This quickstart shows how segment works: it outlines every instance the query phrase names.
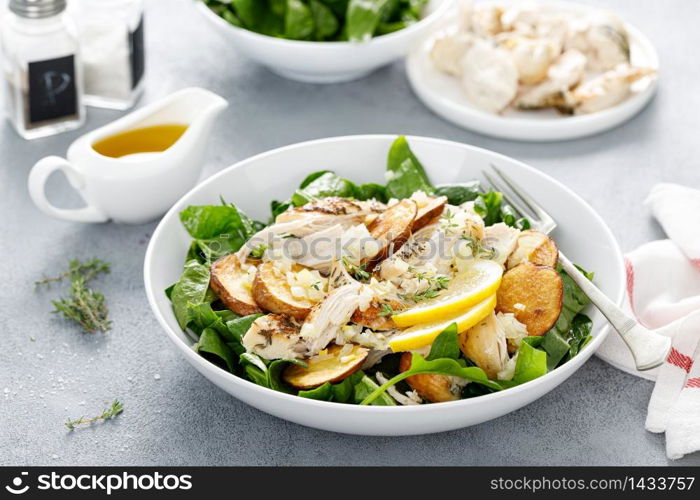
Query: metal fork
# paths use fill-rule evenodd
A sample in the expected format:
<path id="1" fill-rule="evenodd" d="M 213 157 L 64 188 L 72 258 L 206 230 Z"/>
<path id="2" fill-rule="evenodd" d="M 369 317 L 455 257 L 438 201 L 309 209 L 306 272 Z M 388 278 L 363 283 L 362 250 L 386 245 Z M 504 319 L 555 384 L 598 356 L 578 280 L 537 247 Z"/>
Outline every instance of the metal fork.
<path id="1" fill-rule="evenodd" d="M 666 360 L 671 348 L 671 339 L 645 327 L 629 316 L 600 290 L 566 258 L 564 254 L 559 249 L 559 263 L 564 270 L 583 291 L 606 318 L 621 337 L 633 355 L 637 370 L 642 371 L 654 368 L 662 364 Z M 481 172 L 494 190 L 502 192 L 505 200 L 524 216 L 530 220 L 532 228 L 545 234 L 551 233 L 557 226 L 556 221 L 521 188 L 514 181 L 495 165 L 490 164 L 497 177 L 494 177 L 485 171 Z"/>

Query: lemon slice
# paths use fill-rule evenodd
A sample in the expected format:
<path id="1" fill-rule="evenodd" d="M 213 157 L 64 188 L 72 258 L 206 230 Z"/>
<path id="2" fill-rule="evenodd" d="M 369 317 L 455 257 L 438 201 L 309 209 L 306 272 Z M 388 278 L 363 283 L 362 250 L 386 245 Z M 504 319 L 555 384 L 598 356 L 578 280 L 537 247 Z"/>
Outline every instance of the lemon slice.
<path id="1" fill-rule="evenodd" d="M 453 323 L 457 324 L 458 332 L 462 332 L 474 326 L 480 321 L 490 314 L 495 308 L 496 304 L 496 295 L 494 294 L 477 304 L 448 318 L 444 318 L 435 322 L 413 326 L 390 338 L 388 343 L 393 352 L 400 352 L 414 350 L 431 344 L 440 333 Z"/>
<path id="2" fill-rule="evenodd" d="M 503 270 L 501 265 L 491 260 L 475 260 L 469 268 L 456 276 L 450 281 L 446 289 L 439 294 L 436 298 L 423 302 L 418 305 L 398 314 L 392 316 L 394 323 L 400 327 L 406 327 L 424 323 L 438 322 L 447 316 L 452 316 L 469 307 L 482 301 L 496 292 L 500 284 Z"/>

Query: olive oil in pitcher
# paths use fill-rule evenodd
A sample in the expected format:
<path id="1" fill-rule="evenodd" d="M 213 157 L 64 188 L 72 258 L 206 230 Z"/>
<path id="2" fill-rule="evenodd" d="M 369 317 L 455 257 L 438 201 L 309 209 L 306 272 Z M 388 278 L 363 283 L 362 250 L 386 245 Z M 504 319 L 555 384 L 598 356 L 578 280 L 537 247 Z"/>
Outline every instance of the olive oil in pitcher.
<path id="1" fill-rule="evenodd" d="M 122 158 L 135 155 L 151 154 L 164 152 L 176 143 L 184 133 L 188 127 L 181 124 L 164 124 L 127 130 L 101 139 L 92 144 L 92 148 L 99 154 L 112 158 Z"/>

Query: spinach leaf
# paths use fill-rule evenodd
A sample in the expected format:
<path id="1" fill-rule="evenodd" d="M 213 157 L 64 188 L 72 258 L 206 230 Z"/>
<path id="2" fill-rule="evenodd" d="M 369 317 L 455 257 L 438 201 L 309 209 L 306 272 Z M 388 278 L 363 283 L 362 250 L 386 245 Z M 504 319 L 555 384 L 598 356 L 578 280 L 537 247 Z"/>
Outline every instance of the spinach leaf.
<path id="1" fill-rule="evenodd" d="M 559 363 L 569 352 L 570 346 L 566 338 L 565 338 L 554 329 L 550 329 L 543 337 L 543 340 L 540 347 L 547 353 L 547 370 L 550 371 L 557 367 Z"/>
<path id="2" fill-rule="evenodd" d="M 224 256 L 235 252 L 240 249 L 243 243 L 242 239 L 236 236 L 232 238 L 228 234 L 224 234 L 216 238 L 208 239 L 197 239 L 193 240 L 188 251 L 187 260 L 194 259 L 203 264 L 210 265 L 216 260 Z"/>
<path id="3" fill-rule="evenodd" d="M 415 191 L 423 191 L 429 194 L 433 193 L 434 189 L 421 163 L 411 150 L 405 136 L 399 136 L 392 145 L 389 152 L 387 162 L 387 175 L 388 179 L 386 187 L 386 197 L 401 199 L 410 197 Z"/>
<path id="4" fill-rule="evenodd" d="M 244 352 L 239 356 L 239 360 L 242 364 L 246 364 L 254 366 L 258 368 L 263 373 L 267 372 L 267 366 L 264 360 L 254 353 Z"/>
<path id="5" fill-rule="evenodd" d="M 475 200 L 481 192 L 481 187 L 479 181 L 473 181 L 467 183 L 437 187 L 435 190 L 435 196 L 446 196 L 449 204 L 457 206 L 469 201 Z"/>
<path id="6" fill-rule="evenodd" d="M 294 206 L 301 206 L 311 201 L 321 198 L 332 196 L 336 196 L 348 198 L 353 198 L 356 193 L 356 187 L 351 181 L 339 177 L 334 173 L 330 171 L 321 171 L 312 174 L 303 181 L 300 187 L 292 197 L 291 201 Z"/>
<path id="7" fill-rule="evenodd" d="M 189 206 L 180 213 L 180 218 L 183 225 L 193 238 L 205 240 L 227 235 L 231 242 L 231 248 L 238 248 L 256 232 L 256 228 L 253 222 L 241 211 L 232 204 L 197 206 Z"/>
<path id="8" fill-rule="evenodd" d="M 263 359 L 255 353 L 244 352 L 239 355 L 239 361 L 251 381 L 261 386 L 282 392 L 293 393 L 292 388 L 283 381 L 282 376 L 285 368 L 291 363 L 306 367 L 306 363 L 302 361 L 294 359 L 281 359 L 270 361 Z"/>
<path id="9" fill-rule="evenodd" d="M 269 388 L 275 390 L 282 392 L 291 393 L 294 391 L 282 380 L 282 375 L 286 367 L 291 363 L 300 364 L 304 366 L 307 364 L 293 360 L 280 359 L 272 361 L 267 368 L 267 383 Z"/>
<path id="10" fill-rule="evenodd" d="M 278 16 L 284 16 L 287 8 L 287 0 L 268 0 L 270 5 L 270 9 L 272 13 Z"/>
<path id="11" fill-rule="evenodd" d="M 458 329 L 456 323 L 453 323 L 437 336 L 432 345 L 426 360 L 430 361 L 441 358 L 458 359 L 460 355 L 460 351 L 458 337 Z"/>
<path id="12" fill-rule="evenodd" d="M 365 200 L 376 199 L 377 201 L 386 202 L 388 201 L 388 197 L 386 193 L 386 187 L 375 183 L 368 183 L 357 186 L 354 198 L 360 200 Z"/>
<path id="13" fill-rule="evenodd" d="M 261 314 L 253 314 L 247 316 L 236 318 L 225 323 L 229 334 L 227 337 L 227 341 L 241 343 L 243 337 L 255 320 L 263 315 Z"/>
<path id="14" fill-rule="evenodd" d="M 263 387 L 268 387 L 268 380 L 266 372 L 262 370 L 256 366 L 251 364 L 243 364 L 243 367 L 246 377 L 252 382 Z"/>
<path id="15" fill-rule="evenodd" d="M 347 12 L 347 16 L 346 33 L 349 41 L 354 42 L 365 42 L 371 39 L 382 17 L 383 10 L 387 5 L 390 0 L 350 0 Z"/>
<path id="16" fill-rule="evenodd" d="M 571 360 L 590 339 L 590 332 L 592 328 L 592 321 L 585 315 L 580 313 L 590 302 L 590 300 L 568 274 L 558 264 L 557 269 L 562 279 L 564 288 L 561 313 L 553 329 L 569 343 L 570 349 L 566 357 L 567 360 Z M 578 269 L 591 281 L 594 275 L 577 266 Z"/>
<path id="17" fill-rule="evenodd" d="M 583 314 L 578 314 L 572 321 L 568 334 L 567 339 L 571 347 L 566 360 L 570 360 L 578 354 L 581 350 L 592 338 L 590 334 L 593 322 L 589 317 Z"/>
<path id="18" fill-rule="evenodd" d="M 396 402 L 389 396 L 385 392 L 389 385 L 383 390 L 371 379 L 366 374 L 354 385 L 354 403 L 362 405 L 389 406 L 396 406 Z"/>
<path id="19" fill-rule="evenodd" d="M 340 403 L 348 403 L 354 395 L 355 387 L 362 379 L 366 375 L 361 371 L 357 371 L 340 382 L 332 385 L 333 395 L 333 400 Z"/>
<path id="20" fill-rule="evenodd" d="M 278 215 L 284 212 L 293 206 L 290 200 L 283 202 L 278 201 L 274 199 L 271 203 L 271 211 L 272 213 L 270 223 L 272 224 Z"/>
<path id="21" fill-rule="evenodd" d="M 266 8 L 265 3 L 258 0 L 230 0 L 230 3 L 235 9 L 238 19 L 248 27 L 252 28 L 261 24 L 262 20 L 266 15 Z"/>
<path id="22" fill-rule="evenodd" d="M 193 346 L 194 350 L 204 357 L 220 366 L 224 365 L 232 374 L 235 370 L 235 364 L 234 355 L 215 330 L 207 328 L 203 330 L 197 343 Z"/>
<path id="23" fill-rule="evenodd" d="M 331 8 L 326 5 L 319 0 L 310 0 L 310 6 L 314 22 L 314 36 L 316 40 L 323 40 L 331 37 L 339 30 L 339 22 Z"/>
<path id="24" fill-rule="evenodd" d="M 207 328 L 211 328 L 221 335 L 227 340 L 229 332 L 221 316 L 215 312 L 209 302 L 205 302 L 198 304 L 189 306 L 189 310 L 190 322 L 189 327 L 196 333 L 201 334 L 202 331 Z"/>
<path id="25" fill-rule="evenodd" d="M 195 306 L 204 302 L 209 286 L 210 275 L 209 268 L 201 264 L 195 260 L 189 260 L 184 267 L 184 271 L 179 280 L 172 289 L 170 298 L 173 306 L 174 313 L 181 328 L 185 329 L 192 320 L 192 314 L 190 306 Z"/>
<path id="26" fill-rule="evenodd" d="M 518 215 L 511 206 L 503 203 L 503 194 L 499 192 L 491 191 L 485 193 L 480 193 L 475 200 L 474 209 L 483 219 L 486 227 L 497 223 L 502 222 L 509 226 L 522 230 L 530 228 L 530 222 L 525 218 Z"/>
<path id="27" fill-rule="evenodd" d="M 539 377 L 547 373 L 547 354 L 543 351 L 533 347 L 528 342 L 523 342 L 518 351 L 514 375 L 512 380 L 517 384 L 521 384 Z"/>
<path id="28" fill-rule="evenodd" d="M 268 0 L 229 0 L 237 17 L 247 29 L 270 36 L 282 36 L 284 33 L 284 18 L 270 7 Z"/>
<path id="29" fill-rule="evenodd" d="M 501 215 L 501 205 L 503 197 L 502 193 L 493 191 L 488 191 L 490 192 L 480 194 L 475 201 L 474 208 L 478 215 L 482 217 L 486 226 L 490 226 L 499 222 L 502 222 Z"/>
<path id="30" fill-rule="evenodd" d="M 523 341 L 533 347 L 540 347 L 544 339 L 544 336 L 530 336 L 522 339 Z"/>
<path id="31" fill-rule="evenodd" d="M 224 8 L 218 12 L 221 17 L 228 22 L 234 26 L 244 28 L 243 23 L 233 11 L 229 9 Z"/>
<path id="32" fill-rule="evenodd" d="M 460 377 L 470 381 L 484 385 L 495 390 L 500 390 L 503 386 L 498 382 L 489 380 L 485 372 L 480 368 L 473 366 L 465 366 L 465 361 L 447 358 L 443 358 L 431 360 L 427 360 L 417 353 L 413 353 L 410 368 L 406 371 L 400 373 L 375 390 L 359 403 L 363 405 L 371 404 L 377 398 L 385 393 L 388 388 L 400 381 L 417 374 L 439 374 Z"/>
<path id="33" fill-rule="evenodd" d="M 331 382 L 327 382 L 322 385 L 316 388 L 308 390 L 301 390 L 298 392 L 298 396 L 306 398 L 311 399 L 326 401 L 332 401 L 333 397 L 333 388 Z"/>
<path id="34" fill-rule="evenodd" d="M 286 5 L 286 9 L 284 25 L 285 25 L 284 35 L 286 39 L 301 40 L 310 39 L 314 32 L 315 26 L 314 18 L 312 14 L 312 10 L 306 4 L 300 0 L 287 0 Z"/>

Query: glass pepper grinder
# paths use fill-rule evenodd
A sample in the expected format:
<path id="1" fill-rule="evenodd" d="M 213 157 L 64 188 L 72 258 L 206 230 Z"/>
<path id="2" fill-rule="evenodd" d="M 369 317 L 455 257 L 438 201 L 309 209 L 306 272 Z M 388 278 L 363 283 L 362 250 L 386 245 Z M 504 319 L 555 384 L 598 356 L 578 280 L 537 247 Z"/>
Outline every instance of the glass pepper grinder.
<path id="1" fill-rule="evenodd" d="M 145 64 L 144 45 L 143 0 L 79 0 L 72 4 L 71 9 L 78 29 L 84 73 L 85 93 L 85 101 L 87 105 L 115 109 L 126 109 L 131 107 L 142 93 Z"/>
<path id="2" fill-rule="evenodd" d="M 3 17 L 0 32 L 2 50 L 4 56 L 2 61 L 6 92 L 5 105 L 9 120 L 22 137 L 29 139 L 51 135 L 80 127 L 85 119 L 82 91 L 82 70 L 80 64 L 77 36 L 69 19 L 65 16 L 66 0 L 9 0 L 9 10 Z"/>

